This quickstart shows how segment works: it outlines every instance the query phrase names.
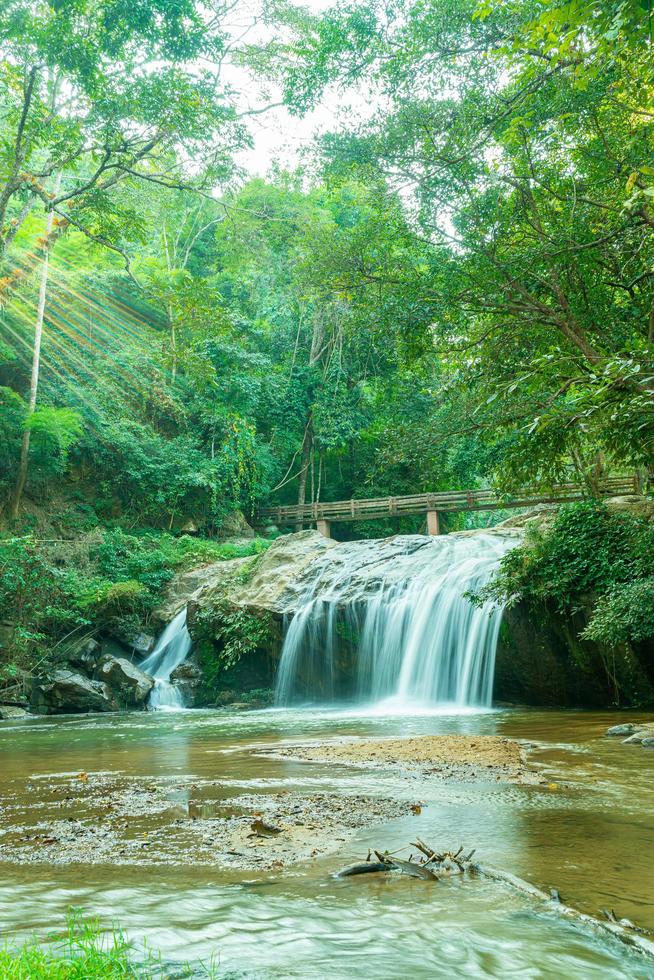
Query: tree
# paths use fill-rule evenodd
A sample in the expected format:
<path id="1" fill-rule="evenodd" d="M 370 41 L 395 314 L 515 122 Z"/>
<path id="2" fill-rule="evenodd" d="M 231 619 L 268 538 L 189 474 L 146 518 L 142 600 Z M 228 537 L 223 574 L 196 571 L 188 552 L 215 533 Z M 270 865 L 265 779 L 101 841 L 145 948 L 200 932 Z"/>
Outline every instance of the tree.
<path id="1" fill-rule="evenodd" d="M 651 466 L 654 462 L 654 294 L 652 217 L 654 118 L 648 98 L 654 77 L 649 11 L 644 3 L 546 2 L 523 0 L 490 2 L 435 0 L 426 5 L 406 1 L 390 14 L 383 4 L 361 10 L 339 5 L 319 18 L 288 17 L 296 39 L 279 47 L 287 98 L 300 112 L 313 103 L 329 80 L 345 86 L 361 80 L 384 99 L 385 110 L 355 132 L 335 133 L 323 142 L 324 167 L 329 174 L 358 170 L 410 188 L 414 235 L 432 248 L 432 278 L 428 291 L 438 349 L 463 398 L 472 387 L 477 397 L 477 423 L 505 444 L 497 474 L 507 486 L 536 481 L 550 484 L 573 466 L 590 483 L 604 466 Z"/>
<path id="2" fill-rule="evenodd" d="M 122 182 L 144 181 L 169 187 L 201 185 L 208 189 L 230 170 L 232 150 L 246 139 L 220 77 L 227 46 L 224 26 L 230 4 L 215 0 L 201 4 L 194 0 L 150 0 L 136 4 L 118 0 L 86 0 L 42 3 L 35 0 L 8 0 L 0 12 L 0 49 L 2 72 L 2 95 L 6 113 L 0 148 L 4 185 L 0 193 L 0 252 L 6 248 L 30 207 L 36 203 L 96 241 L 119 251 L 128 222 L 138 228 L 138 214 L 118 207 L 111 191 Z M 202 180 L 189 180 L 180 175 L 175 150 L 195 159 Z M 61 173 L 61 188 L 54 193 L 48 190 L 47 181 L 56 173 Z"/>
<path id="3" fill-rule="evenodd" d="M 34 336 L 29 397 L 27 407 L 27 415 L 23 434 L 17 478 L 10 503 L 10 517 L 17 518 L 28 472 L 29 451 L 31 434 L 30 421 L 35 411 L 38 392 L 42 338 L 48 282 L 50 239 L 53 229 L 54 212 L 50 211 L 47 220 L 37 308 Z M 55 197 L 60 188 L 60 176 L 58 173 L 55 183 Z"/>

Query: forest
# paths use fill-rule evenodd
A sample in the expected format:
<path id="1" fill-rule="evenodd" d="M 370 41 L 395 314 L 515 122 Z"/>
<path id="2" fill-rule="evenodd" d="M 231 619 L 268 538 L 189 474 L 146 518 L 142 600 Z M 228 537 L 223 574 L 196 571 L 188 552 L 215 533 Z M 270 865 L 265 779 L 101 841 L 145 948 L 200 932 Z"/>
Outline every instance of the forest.
<path id="1" fill-rule="evenodd" d="M 9 0 L 0 17 L 2 44 L 0 246 L 0 491 L 9 543 L 3 570 L 36 543 L 104 527 L 131 534 L 185 531 L 214 540 L 265 505 L 492 486 L 503 492 L 573 480 L 595 489 L 608 473 L 638 473 L 645 482 L 653 461 L 654 273 L 650 22 L 641 2 L 480 2 L 464 0 L 342 6 L 316 13 L 277 2 L 244 17 L 231 4 L 154 1 L 132 7 L 119 0 L 51 4 Z M 251 120 L 280 100 L 295 120 L 318 105 L 327 92 L 358 105 L 365 89 L 368 112 L 350 113 L 337 130 L 318 133 L 290 171 L 272 159 L 266 176 L 250 176 L 238 156 L 254 144 Z M 246 109 L 232 78 L 263 96 L 259 108 Z M 364 524 L 344 531 L 360 537 L 380 532 Z"/>
<path id="2" fill-rule="evenodd" d="M 357 577 L 379 538 L 380 594 L 389 608 L 397 596 L 384 590 L 412 562 L 420 578 L 424 516 L 360 520 L 336 526 L 344 557 L 336 576 L 320 541 L 260 516 L 264 507 L 441 492 L 491 490 L 507 502 L 526 491 L 547 500 L 560 484 L 576 484 L 582 498 L 501 547 L 493 529 L 511 510 L 442 514 L 441 531 L 490 533 L 480 557 L 454 532 L 451 557 L 433 559 L 430 582 L 454 561 L 489 563 L 463 584 L 466 623 L 498 668 L 474 665 L 454 693 L 435 687 L 444 648 L 427 657 L 419 680 L 431 703 L 488 704 L 495 701 L 573 708 L 651 707 L 654 703 L 654 505 L 654 18 L 649 0 L 231 0 L 4 0 L 0 5 L 0 706 L 28 703 L 30 685 L 64 664 L 91 671 L 81 641 L 129 659 L 159 651 L 155 635 L 185 607 L 202 707 L 280 704 L 280 689 L 328 700 L 364 690 L 375 700 L 398 664 L 385 651 L 391 620 L 360 620 L 372 588 Z M 112 953 L 74 913 L 67 928 L 72 959 L 98 956 L 98 973 L 55 973 L 35 946 L 23 948 L 23 965 L 0 948 L 3 977 L 116 976 L 132 955 L 122 933 Z M 292 626 L 289 562 L 308 602 L 335 602 L 334 623 Z M 633 501 L 603 504 L 605 481 L 619 476 L 634 482 Z M 300 565 L 310 559 L 323 571 L 312 587 Z M 146 956 L 140 976 L 164 976 Z M 591 976 L 590 960 L 567 975 Z M 377 648 L 364 652 L 374 626 Z"/>

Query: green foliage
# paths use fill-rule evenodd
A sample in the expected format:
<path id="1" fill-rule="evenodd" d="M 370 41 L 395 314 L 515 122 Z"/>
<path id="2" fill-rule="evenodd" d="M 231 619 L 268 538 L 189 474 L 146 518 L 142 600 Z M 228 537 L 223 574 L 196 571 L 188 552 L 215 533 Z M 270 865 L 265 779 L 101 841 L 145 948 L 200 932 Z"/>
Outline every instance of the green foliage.
<path id="1" fill-rule="evenodd" d="M 494 581 L 484 589 L 478 599 L 514 603 L 522 599 L 534 607 L 545 605 L 567 613 L 591 606 L 589 623 L 581 636 L 612 646 L 627 643 L 636 643 L 654 639 L 654 619 L 652 602 L 654 577 L 654 523 L 625 513 L 617 513 L 600 504 L 581 503 L 563 507 L 543 530 L 531 530 L 527 541 L 509 552 L 502 560 L 500 570 Z"/>
<path id="2" fill-rule="evenodd" d="M 257 650 L 265 650 L 271 639 L 271 618 L 266 614 L 256 615 L 229 602 L 228 601 L 212 604 L 210 613 L 214 640 L 217 644 L 214 661 L 214 677 L 210 673 L 205 680 L 210 685 L 219 673 L 235 666 L 242 658 L 252 654 Z M 198 624 L 202 632 L 202 612 L 198 616 Z"/>
<path id="3" fill-rule="evenodd" d="M 16 662 L 26 667 L 42 649 L 45 642 L 88 622 L 76 605 L 76 598 L 64 573 L 51 563 L 35 541 L 30 538 L 0 538 L 0 621 L 14 626 L 9 644 L 0 645 L 0 660 L 10 664 Z"/>
<path id="4" fill-rule="evenodd" d="M 170 179 L 168 156 L 182 147 L 203 173 L 192 185 L 228 175 L 231 149 L 247 140 L 219 78 L 226 44 L 222 25 L 225 8 L 211 0 L 208 9 L 194 0 L 156 0 L 130 5 L 123 0 L 78 0 L 74 3 L 36 4 L 29 0 L 11 0 L 0 9 L 0 34 L 3 50 L 0 90 L 3 106 L 3 124 L 0 130 L 0 158 L 5 184 L 0 201 L 0 254 L 14 232 L 6 221 L 7 209 L 19 211 L 25 203 L 48 207 L 93 238 L 120 250 L 125 230 L 135 237 L 144 234 L 139 211 L 115 194 L 115 184 L 122 178 L 134 183 L 151 178 L 162 165 Z M 53 199 L 42 181 L 58 170 L 63 178 L 60 192 Z M 201 57 L 203 70 L 197 71 L 191 63 Z M 184 180 L 177 168 L 177 182 Z"/>
<path id="5" fill-rule="evenodd" d="M 402 0 L 392 11 L 376 3 L 361 11 L 340 3 L 321 17 L 299 17 L 290 9 L 287 26 L 293 40 L 282 45 L 276 67 L 297 107 L 314 104 L 328 83 L 348 87 L 354 78 L 384 98 L 384 108 L 355 130 L 329 135 L 322 143 L 324 172 L 335 181 L 347 174 L 412 188 L 416 240 L 426 242 L 421 294 L 429 307 L 432 336 L 441 362 L 441 381 L 432 396 L 444 409 L 431 438 L 441 444 L 464 426 L 484 439 L 488 476 L 508 490 L 535 483 L 547 486 L 572 473 L 589 481 L 603 468 L 654 465 L 653 376 L 651 312 L 654 301 L 652 216 L 654 127 L 650 101 L 654 74 L 651 56 L 652 8 L 642 0 L 574 0 L 554 4 L 539 0 L 438 0 L 425 4 Z M 452 427 L 447 405 L 455 407 L 460 425 Z M 414 263 L 408 275 L 417 283 L 420 265 Z"/>
<path id="6" fill-rule="evenodd" d="M 106 932 L 102 930 L 97 919 L 84 919 L 81 909 L 72 909 L 67 918 L 67 926 L 64 935 L 52 934 L 44 946 L 36 938 L 15 949 L 7 943 L 0 950 L 0 973 L 5 980 L 120 980 L 137 976 L 143 980 L 160 980 L 167 972 L 159 956 L 145 946 L 137 946 L 117 926 Z M 197 976 L 195 968 L 180 966 L 176 974 L 179 978 Z M 210 967 L 203 975 L 209 977 L 215 974 Z"/>
<path id="7" fill-rule="evenodd" d="M 104 583 L 95 590 L 80 597 L 80 606 L 92 616 L 94 620 L 102 624 L 106 624 L 131 614 L 143 615 L 148 609 L 148 590 L 142 583 L 128 580 L 114 583 Z"/>
<path id="8" fill-rule="evenodd" d="M 654 638 L 654 576 L 613 586 L 596 604 L 592 618 L 582 634 L 582 637 L 612 646 L 650 641 Z"/>
<path id="9" fill-rule="evenodd" d="M 11 484 L 10 474 L 18 457 L 25 415 L 25 405 L 21 397 L 9 387 L 0 386 L 0 491 L 7 493 Z"/>
<path id="10" fill-rule="evenodd" d="M 26 424 L 31 433 L 30 449 L 39 461 L 45 461 L 50 472 L 63 472 L 71 449 L 79 439 L 83 431 L 83 424 L 81 416 L 77 411 L 69 408 L 44 407 L 37 408 L 28 418 Z"/>
<path id="11" fill-rule="evenodd" d="M 0 621 L 11 626 L 8 635 L 0 649 L 0 683 L 9 683 L 15 676 L 17 666 L 28 669 L 39 661 L 55 659 L 63 651 L 65 637 L 86 628 L 108 630 L 128 641 L 143 629 L 175 570 L 194 567 L 200 564 L 261 554 L 271 542 L 255 538 L 241 545 L 154 533 L 130 535 L 118 529 L 105 531 L 99 542 L 92 534 L 90 544 L 67 542 L 40 542 L 32 537 L 0 538 Z"/>

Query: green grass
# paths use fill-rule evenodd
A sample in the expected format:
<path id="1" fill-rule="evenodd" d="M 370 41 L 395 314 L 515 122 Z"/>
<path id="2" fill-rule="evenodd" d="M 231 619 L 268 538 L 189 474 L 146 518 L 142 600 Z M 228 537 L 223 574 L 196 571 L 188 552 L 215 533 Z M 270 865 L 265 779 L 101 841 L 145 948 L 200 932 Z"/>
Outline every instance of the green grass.
<path id="1" fill-rule="evenodd" d="M 84 920 L 81 910 L 72 909 L 67 918 L 66 930 L 63 935 L 50 935 L 45 946 L 35 937 L 19 947 L 4 946 L 0 951 L 0 977 L 4 980 L 101 980 L 123 980 L 128 977 L 137 980 L 181 980 L 186 977 L 216 977 L 213 968 L 183 966 L 176 964 L 172 968 L 163 963 L 159 954 L 155 954 L 144 944 L 138 945 L 127 939 L 123 931 L 116 927 L 107 932 L 101 930 L 98 920 Z"/>

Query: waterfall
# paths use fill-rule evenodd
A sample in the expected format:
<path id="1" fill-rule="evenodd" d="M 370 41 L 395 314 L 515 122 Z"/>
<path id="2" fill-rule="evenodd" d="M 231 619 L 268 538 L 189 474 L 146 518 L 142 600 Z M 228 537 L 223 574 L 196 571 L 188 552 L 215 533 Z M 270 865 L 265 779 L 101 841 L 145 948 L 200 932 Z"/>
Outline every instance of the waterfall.
<path id="1" fill-rule="evenodd" d="M 159 638 L 152 653 L 140 664 L 140 669 L 154 677 L 155 685 L 150 696 L 149 707 L 155 710 L 162 709 L 179 709 L 184 707 L 183 698 L 177 687 L 170 682 L 170 675 L 186 658 L 192 645 L 192 641 L 186 625 L 187 608 L 183 608 L 165 628 Z"/>
<path id="2" fill-rule="evenodd" d="M 381 541 L 344 542 L 327 551 L 311 568 L 295 613 L 287 626 L 276 682 L 277 701 L 280 705 L 310 699 L 329 702 L 343 696 L 344 690 L 362 704 L 392 699 L 400 708 L 414 705 L 491 706 L 495 653 L 502 613 L 502 609 L 488 603 L 479 608 L 467 599 L 464 593 L 476 591 L 490 580 L 504 554 L 517 543 L 514 536 L 488 533 L 431 537 L 404 535 Z"/>

